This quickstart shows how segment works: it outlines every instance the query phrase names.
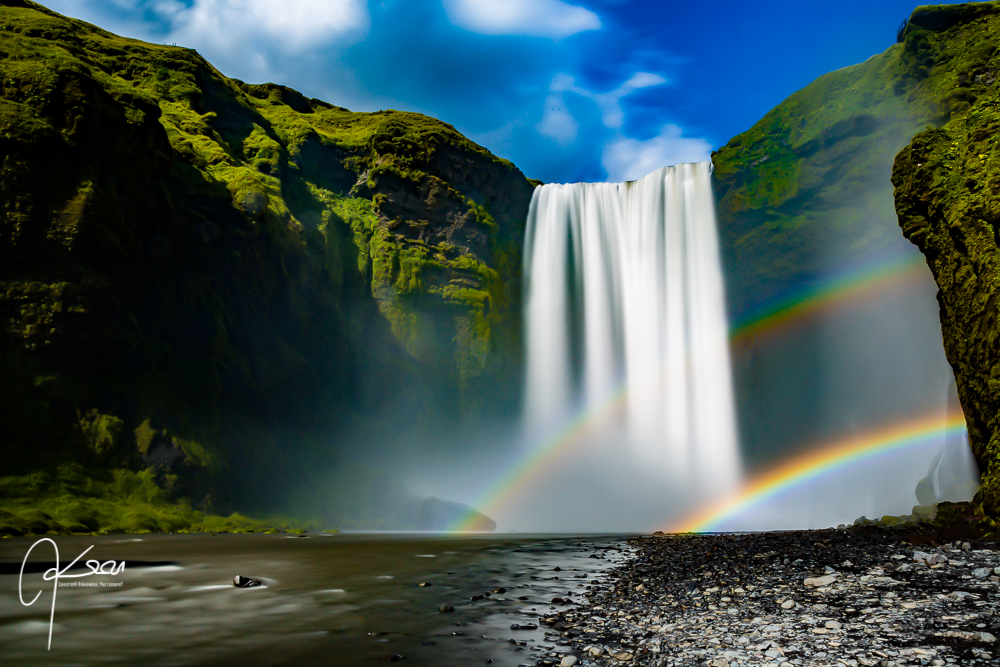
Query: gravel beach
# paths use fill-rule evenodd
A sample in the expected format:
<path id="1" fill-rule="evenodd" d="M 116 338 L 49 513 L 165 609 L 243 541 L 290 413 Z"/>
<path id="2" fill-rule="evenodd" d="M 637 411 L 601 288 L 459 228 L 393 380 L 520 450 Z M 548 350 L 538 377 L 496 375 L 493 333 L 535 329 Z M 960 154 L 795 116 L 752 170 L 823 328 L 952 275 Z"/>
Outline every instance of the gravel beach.
<path id="1" fill-rule="evenodd" d="M 962 541 L 938 545 L 912 544 L 903 535 L 871 528 L 722 535 L 655 535 L 629 540 L 636 556 L 593 584 L 587 594 L 589 603 L 563 607 L 560 599 L 540 620 L 554 649 L 537 664 L 570 666 L 637 665 L 735 667 L 739 665 L 1000 665 L 1000 616 L 1000 545 Z"/>

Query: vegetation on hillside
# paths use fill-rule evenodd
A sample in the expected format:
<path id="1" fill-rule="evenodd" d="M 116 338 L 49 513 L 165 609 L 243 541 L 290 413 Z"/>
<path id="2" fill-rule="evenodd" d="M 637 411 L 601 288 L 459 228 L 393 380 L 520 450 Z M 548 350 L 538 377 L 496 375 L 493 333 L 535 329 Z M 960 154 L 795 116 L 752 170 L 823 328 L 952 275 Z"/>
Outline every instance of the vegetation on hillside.
<path id="1" fill-rule="evenodd" d="M 25 0 L 0 0 L 0 367 L 0 432 L 4 436 L 0 507 L 13 511 L 9 494 L 38 478 L 56 486 L 64 464 L 77 464 L 96 480 L 115 473 L 207 512 L 268 511 L 293 491 L 318 499 L 310 511 L 335 521 L 326 479 L 313 474 L 345 460 L 337 457 L 397 441 L 408 431 L 504 409 L 518 401 L 520 237 L 532 185 L 510 164 L 464 138 L 445 122 L 405 112 L 354 113 L 274 84 L 252 85 L 225 77 L 192 50 L 125 39 Z M 129 499 L 110 481 L 88 497 Z M 98 510 L 97 526 L 137 527 Z"/>
<path id="2" fill-rule="evenodd" d="M 919 8 L 903 36 L 906 50 L 928 54 L 926 75 L 939 82 L 936 88 L 951 111 L 951 120 L 940 127 L 919 133 L 896 158 L 893 173 L 896 208 L 903 233 L 924 253 L 938 286 L 945 353 L 955 373 L 958 391 L 968 426 L 971 446 L 984 478 L 976 502 L 989 516 L 1000 517 L 1000 319 L 997 304 L 1000 288 L 1000 112 L 1000 2 Z"/>
<path id="3" fill-rule="evenodd" d="M 713 155 L 719 212 L 723 224 L 723 245 L 732 273 L 728 281 L 732 313 L 740 320 L 754 317 L 754 308 L 785 289 L 818 282 L 828 273 L 849 264 L 860 265 L 886 256 L 898 237 L 890 177 L 894 157 L 916 133 L 931 125 L 937 126 L 969 109 L 978 74 L 997 44 L 990 36 L 974 38 L 949 32 L 946 37 L 923 26 L 976 19 L 991 21 L 994 2 L 966 5 L 918 8 L 901 35 L 903 41 L 861 63 L 826 74 L 785 100 L 746 132 L 737 136 Z"/>

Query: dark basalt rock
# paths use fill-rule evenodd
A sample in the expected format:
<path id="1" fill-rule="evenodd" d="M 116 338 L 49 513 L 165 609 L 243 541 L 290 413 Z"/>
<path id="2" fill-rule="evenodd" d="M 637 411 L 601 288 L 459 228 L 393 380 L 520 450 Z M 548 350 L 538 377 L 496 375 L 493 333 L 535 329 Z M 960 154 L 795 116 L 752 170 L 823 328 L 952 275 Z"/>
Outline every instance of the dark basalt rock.
<path id="1" fill-rule="evenodd" d="M 264 583 L 260 580 L 247 577 L 237 574 L 233 579 L 233 586 L 239 588 L 247 588 L 260 587 Z"/>

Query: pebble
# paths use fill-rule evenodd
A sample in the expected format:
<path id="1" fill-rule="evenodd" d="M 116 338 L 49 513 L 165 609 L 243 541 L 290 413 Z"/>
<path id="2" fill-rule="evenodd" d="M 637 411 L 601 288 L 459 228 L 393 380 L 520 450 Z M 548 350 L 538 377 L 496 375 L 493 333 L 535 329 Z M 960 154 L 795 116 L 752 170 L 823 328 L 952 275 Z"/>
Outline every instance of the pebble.
<path id="1" fill-rule="evenodd" d="M 443 604 L 439 606 L 439 612 L 445 613 L 446 612 L 452 612 L 454 611 L 454 607 L 452 605 L 448 604 Z"/>
<path id="2" fill-rule="evenodd" d="M 545 641 L 561 648 L 538 664 L 598 667 L 629 665 L 656 667 L 791 667 L 956 666 L 1000 665 L 1000 550 L 969 542 L 913 545 L 903 535 L 869 526 L 840 529 L 723 535 L 656 535 L 630 540 L 632 559 L 589 581 L 586 594 L 569 608 L 542 612 L 538 620 L 548 630 Z"/>

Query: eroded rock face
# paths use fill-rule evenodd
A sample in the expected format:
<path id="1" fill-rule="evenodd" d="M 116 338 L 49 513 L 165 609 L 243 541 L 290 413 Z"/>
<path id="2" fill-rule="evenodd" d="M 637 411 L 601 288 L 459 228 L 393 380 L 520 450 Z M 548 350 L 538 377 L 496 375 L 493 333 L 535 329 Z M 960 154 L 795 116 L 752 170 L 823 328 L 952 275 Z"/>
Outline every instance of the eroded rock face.
<path id="1" fill-rule="evenodd" d="M 997 302 L 1000 285 L 1000 146 L 996 143 L 1000 132 L 1000 38 L 1000 5 L 982 2 L 975 11 L 930 22 L 941 31 L 932 32 L 915 25 L 908 29 L 906 40 L 919 35 L 937 55 L 930 74 L 950 83 L 951 120 L 942 127 L 920 132 L 896 158 L 893 170 L 896 209 L 904 235 L 922 251 L 940 289 L 938 297 L 945 351 L 956 377 L 957 387 L 967 422 L 972 451 L 983 474 L 983 486 L 977 498 L 987 513 L 1000 517 L 1000 325 Z"/>

